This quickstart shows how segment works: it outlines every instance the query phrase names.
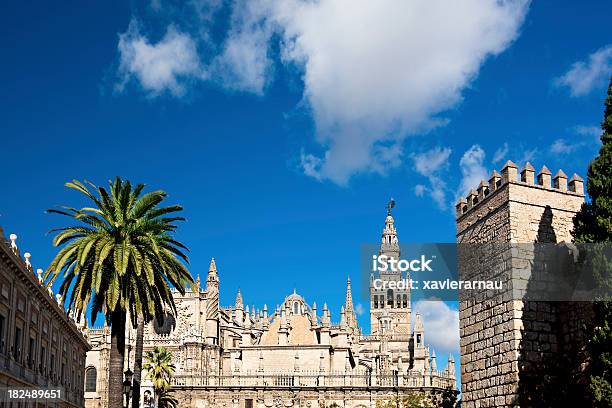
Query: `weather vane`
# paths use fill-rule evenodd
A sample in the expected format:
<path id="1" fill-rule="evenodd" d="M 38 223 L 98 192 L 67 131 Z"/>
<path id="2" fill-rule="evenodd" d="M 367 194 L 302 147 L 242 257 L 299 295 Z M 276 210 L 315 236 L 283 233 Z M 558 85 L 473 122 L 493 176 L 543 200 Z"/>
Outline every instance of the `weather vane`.
<path id="1" fill-rule="evenodd" d="M 388 215 L 392 215 L 391 214 L 392 209 L 395 207 L 395 200 L 392 198 L 391 198 L 387 205 Z"/>

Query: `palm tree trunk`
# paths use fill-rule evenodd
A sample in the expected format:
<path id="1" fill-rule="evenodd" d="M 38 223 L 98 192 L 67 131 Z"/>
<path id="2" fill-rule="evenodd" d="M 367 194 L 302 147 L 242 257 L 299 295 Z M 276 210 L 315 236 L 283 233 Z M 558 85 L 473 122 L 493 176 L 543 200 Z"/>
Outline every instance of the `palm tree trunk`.
<path id="1" fill-rule="evenodd" d="M 143 316 L 138 316 L 135 350 L 134 373 L 133 380 L 132 403 L 132 408 L 139 408 L 140 396 L 140 386 L 142 369 L 143 349 L 144 325 L 144 321 Z"/>
<path id="2" fill-rule="evenodd" d="M 111 313 L 111 346 L 109 360 L 108 385 L 109 394 L 108 395 L 109 408 L 123 408 L 123 377 L 125 346 L 125 329 L 126 315 L 125 311 L 118 310 Z"/>

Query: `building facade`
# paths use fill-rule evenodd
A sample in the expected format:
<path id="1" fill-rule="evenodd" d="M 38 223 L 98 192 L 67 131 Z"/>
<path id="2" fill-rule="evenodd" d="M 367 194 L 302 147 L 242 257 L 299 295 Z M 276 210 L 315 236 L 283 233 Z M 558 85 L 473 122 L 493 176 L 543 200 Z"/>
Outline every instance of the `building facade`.
<path id="1" fill-rule="evenodd" d="M 435 352 L 427 346 L 423 320 L 417 313 L 412 324 L 409 292 L 379 291 L 370 286 L 371 335 L 364 335 L 358 323 L 349 280 L 344 293 L 344 302 L 338 319 L 334 321 L 326 304 L 321 308 L 308 302 L 295 291 L 284 298 L 275 309 L 249 307 L 239 289 L 233 306 L 224 307 L 219 304 L 220 276 L 213 258 L 203 288 L 198 277 L 195 289 L 183 295 L 175 291 L 176 317 L 169 314 L 162 325 L 151 324 L 145 328 L 144 351 L 162 345 L 172 352 L 176 369 L 172 384 L 181 407 L 230 407 L 234 408 L 293 407 L 374 407 L 377 400 L 388 400 L 411 391 L 423 392 L 439 395 L 456 392 L 454 361 L 452 355 L 438 367 Z M 87 356 L 86 383 L 89 373 L 99 373 L 85 393 L 87 408 L 105 408 L 107 391 L 106 377 L 110 344 L 110 329 L 105 327 L 91 329 L 89 333 L 92 349 Z M 399 258 L 400 250 L 393 217 L 389 211 L 382 234 L 380 254 Z M 141 402 L 151 395 L 151 387 L 143 380 Z M 125 364 L 129 364 L 132 347 L 128 346 Z M 128 329 L 127 339 L 135 339 L 134 330 Z M 400 275 L 383 278 L 399 280 Z"/>
<path id="2" fill-rule="evenodd" d="M 84 320 L 80 324 L 67 314 L 59 297 L 54 296 L 53 292 L 42 284 L 42 269 L 37 270 L 37 277 L 30 262 L 30 254 L 25 252 L 22 260 L 14 235 L 7 241 L 0 226 L 0 388 L 5 392 L 7 388 L 50 389 L 61 389 L 60 399 L 37 400 L 37 407 L 84 407 L 84 391 L 83 376 L 86 354 L 89 349 L 89 345 L 85 337 L 86 327 Z M 1 400 L 5 395 L 1 395 L 0 400 L 0 405 L 8 407 L 19 407 L 34 406 L 33 400 Z"/>

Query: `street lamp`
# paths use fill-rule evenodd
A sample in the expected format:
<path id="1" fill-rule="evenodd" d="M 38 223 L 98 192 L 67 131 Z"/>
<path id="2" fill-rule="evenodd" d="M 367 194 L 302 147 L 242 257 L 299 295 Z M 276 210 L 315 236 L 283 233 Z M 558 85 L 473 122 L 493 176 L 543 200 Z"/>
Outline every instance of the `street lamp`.
<path id="1" fill-rule="evenodd" d="M 123 392 L 125 399 L 125 408 L 129 408 L 129 400 L 131 392 L 132 387 L 132 383 L 133 373 L 129 368 L 124 372 L 125 378 L 125 379 L 123 383 Z"/>

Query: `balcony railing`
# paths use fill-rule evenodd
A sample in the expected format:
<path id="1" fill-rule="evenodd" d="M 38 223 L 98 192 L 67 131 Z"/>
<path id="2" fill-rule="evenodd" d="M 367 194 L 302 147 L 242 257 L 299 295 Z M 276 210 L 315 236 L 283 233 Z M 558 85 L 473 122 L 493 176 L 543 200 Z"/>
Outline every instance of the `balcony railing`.
<path id="1" fill-rule="evenodd" d="M 200 387 L 204 388 L 211 387 L 260 387 L 283 388 L 312 387 L 409 387 L 417 388 L 422 387 L 455 388 L 455 381 L 438 373 L 429 376 L 425 376 L 418 372 L 410 372 L 404 375 L 387 374 L 381 375 L 370 374 L 366 371 L 347 374 L 341 371 L 333 372 L 304 371 L 293 373 L 280 372 L 276 373 L 250 372 L 245 374 L 227 375 L 177 375 L 171 379 L 172 386 L 181 388 Z"/>

